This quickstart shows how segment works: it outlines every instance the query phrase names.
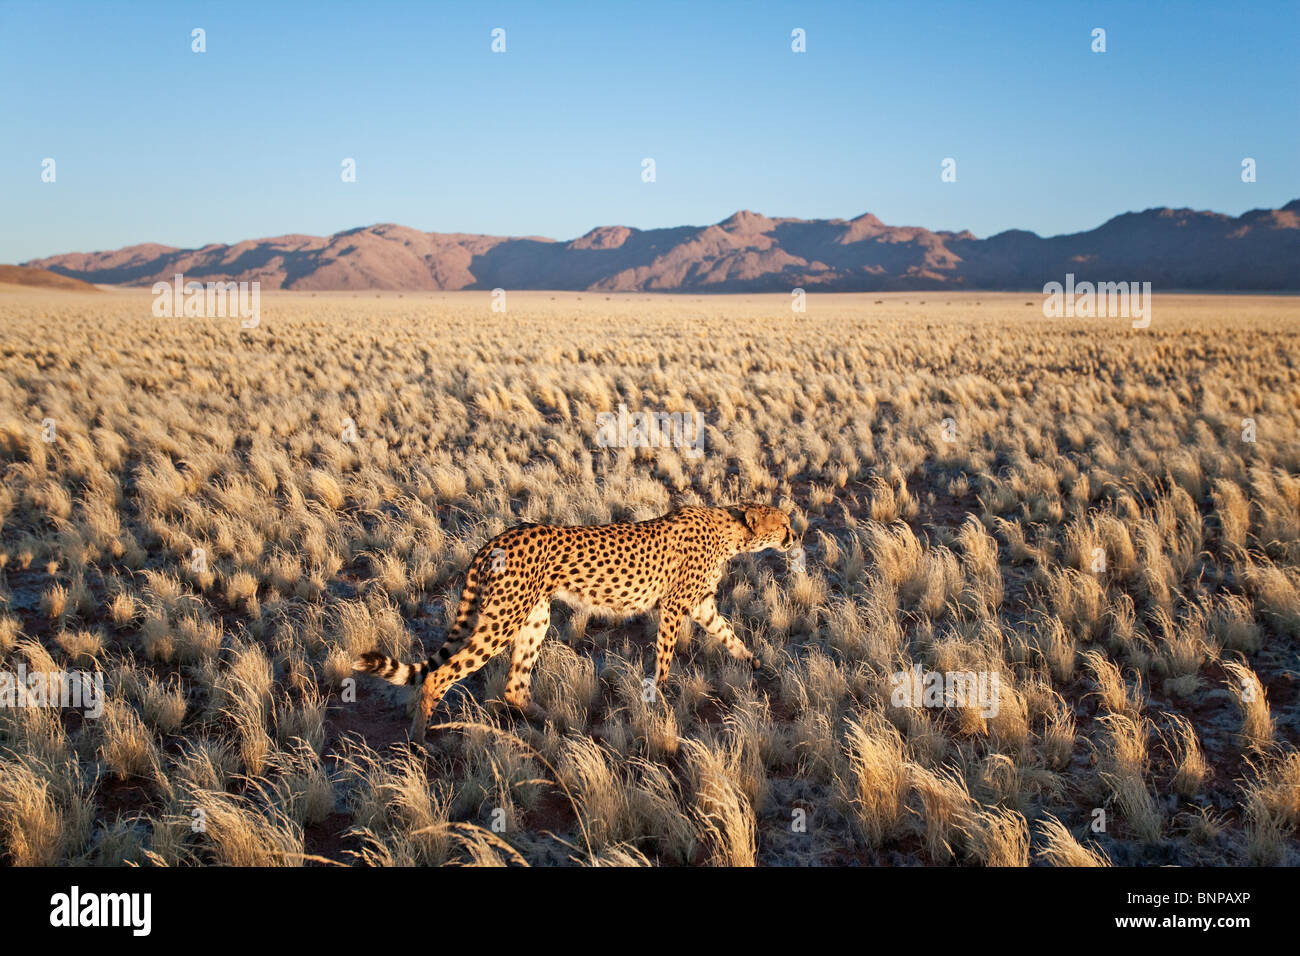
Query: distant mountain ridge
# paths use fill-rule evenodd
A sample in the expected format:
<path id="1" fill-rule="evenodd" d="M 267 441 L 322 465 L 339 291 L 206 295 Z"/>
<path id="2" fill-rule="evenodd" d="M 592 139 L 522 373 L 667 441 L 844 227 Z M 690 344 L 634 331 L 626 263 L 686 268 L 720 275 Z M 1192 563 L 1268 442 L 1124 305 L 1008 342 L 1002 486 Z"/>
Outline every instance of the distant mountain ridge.
<path id="1" fill-rule="evenodd" d="M 0 285 L 52 289 L 85 292 L 100 292 L 94 285 L 48 270 L 11 265 L 0 265 Z"/>
<path id="2" fill-rule="evenodd" d="M 1072 272 L 1078 281 L 1150 281 L 1155 290 L 1300 291 L 1300 202 L 1299 198 L 1276 210 L 1254 209 L 1238 217 L 1188 209 L 1156 208 L 1119 215 L 1090 231 L 1044 238 L 1027 231 L 1009 230 L 982 240 L 969 233 L 886 225 L 869 213 L 850 220 L 800 220 L 741 211 L 716 224 L 643 230 L 622 226 L 602 226 L 570 241 L 420 231 L 391 223 L 355 228 L 326 237 L 291 235 L 186 250 L 148 243 L 112 251 L 58 255 L 23 263 L 96 284 L 143 285 L 172 280 L 177 273 L 198 281 L 259 280 L 265 289 L 363 290 L 554 289 L 558 290 L 731 292 L 807 290 L 845 291 L 1037 289 Z"/>

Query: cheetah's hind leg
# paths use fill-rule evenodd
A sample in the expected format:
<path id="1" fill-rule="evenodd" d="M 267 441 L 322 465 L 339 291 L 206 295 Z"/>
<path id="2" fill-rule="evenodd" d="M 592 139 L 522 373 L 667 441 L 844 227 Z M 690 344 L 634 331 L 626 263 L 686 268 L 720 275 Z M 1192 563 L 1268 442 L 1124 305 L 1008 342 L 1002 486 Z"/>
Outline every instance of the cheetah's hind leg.
<path id="1" fill-rule="evenodd" d="M 504 699 L 494 699 L 489 702 L 489 706 L 498 713 L 509 713 L 520 716 L 532 723 L 543 727 L 550 718 L 549 712 L 535 701 L 529 700 L 525 705 L 519 705 Z"/>
<path id="2" fill-rule="evenodd" d="M 529 613 L 527 618 L 513 639 L 512 659 L 504 695 L 506 704 L 532 722 L 543 724 L 550 718 L 545 709 L 532 699 L 530 686 L 532 670 L 549 627 L 551 602 L 549 596 L 539 599 Z"/>

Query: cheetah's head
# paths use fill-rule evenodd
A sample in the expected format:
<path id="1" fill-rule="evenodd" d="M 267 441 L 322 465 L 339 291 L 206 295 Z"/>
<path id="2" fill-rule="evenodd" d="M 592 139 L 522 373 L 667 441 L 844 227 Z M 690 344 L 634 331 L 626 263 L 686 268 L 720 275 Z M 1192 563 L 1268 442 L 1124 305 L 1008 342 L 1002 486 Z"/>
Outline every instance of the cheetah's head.
<path id="1" fill-rule="evenodd" d="M 779 509 L 759 504 L 741 504 L 729 510 L 742 527 L 742 536 L 741 551 L 757 552 L 770 548 L 788 549 L 796 543 L 796 538 L 790 526 L 788 516 Z"/>

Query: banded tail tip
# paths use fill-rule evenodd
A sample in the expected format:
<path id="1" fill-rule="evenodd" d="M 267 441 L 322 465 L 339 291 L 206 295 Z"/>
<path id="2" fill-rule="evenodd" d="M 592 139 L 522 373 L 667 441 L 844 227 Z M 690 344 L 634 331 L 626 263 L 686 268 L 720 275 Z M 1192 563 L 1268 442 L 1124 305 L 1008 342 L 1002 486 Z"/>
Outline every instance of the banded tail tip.
<path id="1" fill-rule="evenodd" d="M 388 660 L 386 656 L 373 651 L 363 653 L 353 662 L 353 669 L 359 671 L 373 673 L 379 670 L 385 665 Z"/>

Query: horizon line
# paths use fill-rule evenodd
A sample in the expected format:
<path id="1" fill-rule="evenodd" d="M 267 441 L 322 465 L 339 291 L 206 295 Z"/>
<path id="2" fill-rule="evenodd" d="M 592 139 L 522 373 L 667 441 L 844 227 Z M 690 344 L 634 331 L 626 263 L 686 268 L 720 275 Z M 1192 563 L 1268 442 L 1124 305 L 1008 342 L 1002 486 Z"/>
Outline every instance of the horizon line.
<path id="1" fill-rule="evenodd" d="M 382 221 L 360 226 L 351 226 L 324 234 L 291 231 L 252 238 L 209 242 L 196 246 L 179 246 L 148 240 L 130 243 L 110 249 L 76 250 L 56 253 L 7 264 L 21 266 L 44 259 L 70 255 L 90 255 L 142 246 L 157 246 L 175 252 L 193 252 L 217 246 L 227 247 L 250 241 L 268 241 L 296 236 L 317 239 L 324 239 L 387 226 L 408 229 L 428 235 L 458 235 L 520 241 L 529 240 L 557 243 L 573 242 L 601 229 L 622 228 L 642 233 L 680 229 L 702 229 L 719 226 L 745 213 L 778 222 L 823 223 L 850 223 L 871 216 L 888 228 L 920 228 L 938 235 L 959 236 L 966 233 L 981 241 L 1012 233 L 1021 233 L 1045 240 L 1079 235 L 1092 231 L 1124 216 L 1139 215 L 1156 211 L 1182 212 L 1215 215 L 1233 219 L 1240 219 L 1252 213 L 1282 210 L 1300 201 L 1298 197 L 1276 207 L 1252 207 L 1237 215 L 1187 206 L 1158 205 L 1118 212 L 1089 229 L 1044 236 L 1028 229 L 1010 228 L 981 237 L 969 229 L 938 229 L 912 224 L 890 225 L 868 210 L 851 218 L 804 218 L 792 216 L 772 216 L 745 208 L 737 210 L 717 222 L 698 224 L 692 223 L 647 228 L 617 223 L 598 224 L 569 239 L 554 238 L 536 233 L 507 235 L 459 230 L 429 230 L 393 221 Z"/>

